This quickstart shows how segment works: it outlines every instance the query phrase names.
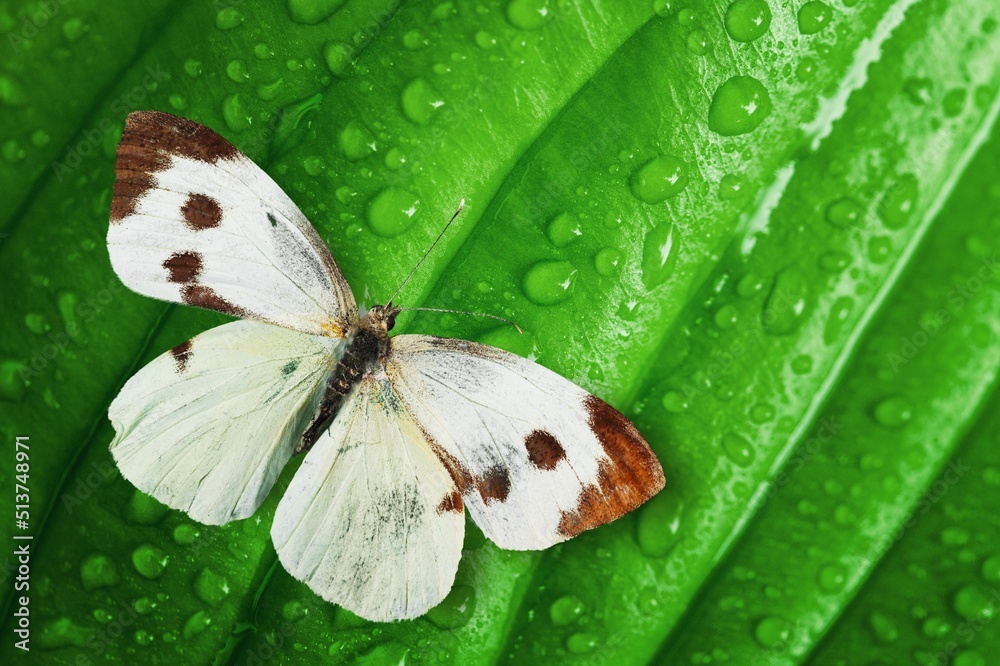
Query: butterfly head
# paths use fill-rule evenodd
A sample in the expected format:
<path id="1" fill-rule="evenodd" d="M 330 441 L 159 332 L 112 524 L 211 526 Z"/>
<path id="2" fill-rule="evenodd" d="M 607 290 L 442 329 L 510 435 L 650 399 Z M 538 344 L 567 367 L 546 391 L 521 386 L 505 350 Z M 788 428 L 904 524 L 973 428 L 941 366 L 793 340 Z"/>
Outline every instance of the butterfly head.
<path id="1" fill-rule="evenodd" d="M 364 317 L 365 323 L 369 327 L 387 333 L 394 327 L 396 317 L 401 310 L 390 302 L 385 305 L 377 305 L 372 307 Z"/>

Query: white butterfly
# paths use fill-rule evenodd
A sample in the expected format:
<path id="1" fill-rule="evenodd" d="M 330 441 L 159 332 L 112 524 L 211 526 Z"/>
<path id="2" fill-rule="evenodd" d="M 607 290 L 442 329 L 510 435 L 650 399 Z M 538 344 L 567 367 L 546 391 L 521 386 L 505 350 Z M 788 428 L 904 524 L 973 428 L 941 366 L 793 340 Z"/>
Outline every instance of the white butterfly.
<path id="1" fill-rule="evenodd" d="M 297 451 L 309 451 L 277 507 L 271 533 L 279 557 L 286 570 L 324 598 L 372 621 L 416 618 L 440 602 L 453 584 L 463 544 L 465 507 L 489 539 L 506 549 L 542 549 L 617 518 L 639 506 L 664 486 L 663 470 L 641 435 L 622 414 L 554 372 L 514 354 L 472 342 L 421 335 L 387 336 L 399 311 L 394 305 L 376 306 L 360 319 L 352 292 L 321 238 L 291 200 L 263 171 L 215 132 L 192 121 L 159 112 L 130 113 L 118 150 L 108 243 L 112 266 L 126 285 L 143 295 L 217 310 L 243 319 L 210 330 L 158 357 L 128 381 L 108 410 L 117 434 L 110 449 L 123 475 L 142 491 L 208 525 L 249 517 L 262 503 L 285 464 Z"/>

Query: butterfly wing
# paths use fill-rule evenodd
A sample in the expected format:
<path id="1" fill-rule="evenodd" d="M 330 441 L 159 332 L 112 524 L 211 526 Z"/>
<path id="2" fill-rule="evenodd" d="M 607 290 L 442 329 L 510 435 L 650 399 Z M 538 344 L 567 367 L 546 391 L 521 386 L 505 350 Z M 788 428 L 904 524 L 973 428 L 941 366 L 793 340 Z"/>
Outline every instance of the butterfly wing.
<path id="1" fill-rule="evenodd" d="M 122 475 L 140 489 L 173 508 L 187 512 L 194 519 L 205 524 L 220 524 L 249 516 L 260 506 L 318 407 L 328 380 L 343 350 L 344 340 L 309 335 L 253 321 L 238 321 L 216 327 L 154 359 L 126 383 L 108 410 L 117 434 L 110 447 Z"/>
<path id="2" fill-rule="evenodd" d="M 161 112 L 139 111 L 130 113 L 118 148 L 108 241 L 111 263 L 122 281 L 133 290 L 155 298 L 208 308 L 243 318 L 257 319 L 312 334 L 342 337 L 358 314 L 351 290 L 322 240 L 292 201 L 266 173 L 215 132 L 189 120 Z"/>
<path id="3" fill-rule="evenodd" d="M 615 519 L 639 506 L 662 488 L 665 480 L 659 462 L 635 427 L 619 412 L 564 378 L 542 366 L 505 351 L 466 341 L 415 335 L 394 336 L 388 370 L 398 394 L 461 489 L 471 515 L 489 538 L 505 549 L 542 549 Z"/>
<path id="4" fill-rule="evenodd" d="M 431 450 L 421 430 L 399 402 L 391 383 L 380 367 L 360 381 L 346 397 L 332 425 L 309 452 L 278 505 L 271 532 L 275 548 L 285 569 L 329 602 L 336 603 L 371 621 L 387 621 L 417 617 L 439 603 L 451 588 L 461 554 L 464 532 L 463 501 L 445 467 Z"/>

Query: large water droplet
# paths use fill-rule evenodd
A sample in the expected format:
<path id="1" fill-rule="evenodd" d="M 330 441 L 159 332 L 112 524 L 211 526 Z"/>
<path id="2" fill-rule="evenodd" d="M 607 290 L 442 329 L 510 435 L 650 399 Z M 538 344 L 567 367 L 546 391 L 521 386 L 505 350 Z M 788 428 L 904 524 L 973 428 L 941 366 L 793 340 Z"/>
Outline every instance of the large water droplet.
<path id="1" fill-rule="evenodd" d="M 754 450 L 751 443 L 743 436 L 733 433 L 726 433 L 722 439 L 722 446 L 727 456 L 735 464 L 741 467 L 747 467 L 753 462 L 754 456 Z"/>
<path id="2" fill-rule="evenodd" d="M 759 621 L 755 627 L 754 632 L 754 637 L 760 645 L 766 648 L 773 648 L 785 643 L 788 639 L 790 635 L 790 630 L 787 621 L 781 618 L 774 616 L 768 616 Z"/>
<path id="3" fill-rule="evenodd" d="M 638 198 L 646 203 L 652 204 L 661 202 L 676 195 L 684 189 L 687 183 L 686 167 L 681 161 L 670 155 L 663 155 L 649 161 L 633 173 L 630 183 L 633 194 Z"/>
<path id="4" fill-rule="evenodd" d="M 586 607 L 582 600 L 574 595 L 564 595 L 555 601 L 550 607 L 550 618 L 553 624 L 557 626 L 567 626 L 577 621 L 583 614 L 586 609 Z"/>
<path id="5" fill-rule="evenodd" d="M 961 616 L 967 619 L 983 621 L 992 619 L 996 612 L 992 597 L 980 588 L 973 585 L 966 585 L 959 589 L 954 598 L 954 609 Z"/>
<path id="6" fill-rule="evenodd" d="M 0 74 L 0 104 L 11 107 L 16 107 L 24 105 L 27 101 L 27 94 L 23 84 L 8 76 Z"/>
<path id="7" fill-rule="evenodd" d="M 315 25 L 329 18 L 346 0 L 287 0 L 287 7 L 289 15 L 294 22 L 307 25 Z"/>
<path id="8" fill-rule="evenodd" d="M 465 626 L 475 611 L 475 590 L 469 585 L 456 585 L 439 605 L 431 609 L 426 615 L 427 619 L 440 628 L 448 630 L 456 629 Z"/>
<path id="9" fill-rule="evenodd" d="M 216 14 L 216 27 L 220 30 L 231 30 L 241 25 L 244 20 L 243 14 L 237 9 L 233 7 L 229 7 L 223 9 Z"/>
<path id="10" fill-rule="evenodd" d="M 21 362 L 13 360 L 0 361 L 0 399 L 15 402 L 21 401 L 24 397 L 27 385 L 27 379 L 32 371 Z"/>
<path id="11" fill-rule="evenodd" d="M 648 557 L 663 557 L 669 554 L 680 540 L 680 531 L 684 510 L 684 504 L 679 494 L 675 492 L 660 492 L 649 501 L 640 509 L 636 523 L 636 541 L 642 553 Z"/>
<path id="12" fill-rule="evenodd" d="M 549 9 L 547 0 L 513 0 L 508 4 L 506 13 L 509 21 L 514 27 L 525 30 L 534 30 L 542 27 L 549 20 L 551 13 Z"/>
<path id="13" fill-rule="evenodd" d="M 126 509 L 126 519 L 129 523 L 141 525 L 153 525 L 158 523 L 169 511 L 169 507 L 161 503 L 154 498 L 138 490 L 135 490 Z"/>
<path id="14" fill-rule="evenodd" d="M 394 237 L 400 235 L 409 229 L 415 221 L 420 202 L 416 195 L 402 188 L 390 187 L 377 194 L 370 202 L 368 208 L 368 217 L 369 225 L 376 234 L 385 237 Z"/>
<path id="15" fill-rule="evenodd" d="M 563 212 L 554 217 L 550 222 L 547 229 L 547 235 L 550 241 L 557 247 L 564 247 L 575 240 L 582 235 L 579 221 L 574 214 Z"/>
<path id="16" fill-rule="evenodd" d="M 208 568 L 204 568 L 195 581 L 194 587 L 195 594 L 204 602 L 214 607 L 219 606 L 229 593 L 230 589 L 228 582 L 225 577 L 218 574 Z"/>
<path id="17" fill-rule="evenodd" d="M 142 544 L 133 551 L 132 558 L 133 565 L 139 574 L 148 579 L 156 579 L 162 576 L 168 562 L 168 556 L 164 551 L 150 544 Z"/>
<path id="18" fill-rule="evenodd" d="M 674 225 L 669 221 L 663 221 L 647 234 L 644 240 L 642 263 L 642 280 L 647 289 L 652 289 L 664 283 L 672 275 L 679 248 L 679 239 L 674 232 Z"/>
<path id="19" fill-rule="evenodd" d="M 241 132 L 247 130 L 251 126 L 252 120 L 249 110 L 238 94 L 231 94 L 224 99 L 222 111 L 224 120 L 229 128 L 235 132 Z"/>
<path id="20" fill-rule="evenodd" d="M 798 25 L 800 33 L 808 35 L 817 33 L 824 28 L 831 22 L 832 16 L 832 9 L 825 3 L 817 0 L 813 0 L 804 4 L 800 9 L 798 13 Z"/>
<path id="21" fill-rule="evenodd" d="M 82 562 L 80 571 L 82 584 L 85 590 L 90 591 L 101 588 L 117 585 L 120 581 L 120 575 L 114 561 L 101 553 L 88 555 Z"/>
<path id="22" fill-rule="evenodd" d="M 595 256 L 594 261 L 595 268 L 600 275 L 607 277 L 615 275 L 619 272 L 622 259 L 622 254 L 619 249 L 611 247 L 602 248 Z"/>
<path id="23" fill-rule="evenodd" d="M 544 306 L 557 304 L 565 300 L 570 296 L 575 278 L 577 272 L 569 261 L 542 261 L 533 265 L 526 274 L 522 283 L 522 287 L 525 294 L 533 303 Z"/>
<path id="24" fill-rule="evenodd" d="M 204 611 L 198 611 L 189 618 L 185 624 L 182 632 L 185 638 L 190 639 L 204 632 L 211 623 L 211 617 Z"/>
<path id="25" fill-rule="evenodd" d="M 767 32 L 771 22 L 772 14 L 766 0 L 737 0 L 728 7 L 725 18 L 725 27 L 731 38 L 740 42 L 750 42 L 759 38 Z"/>
<path id="26" fill-rule="evenodd" d="M 324 57 L 328 67 L 333 74 L 338 76 L 344 73 L 352 59 L 354 51 L 350 45 L 340 42 L 329 42 L 324 49 Z"/>
<path id="27" fill-rule="evenodd" d="M 771 291 L 765 303 L 762 318 L 764 328 L 773 334 L 780 335 L 789 334 L 796 330 L 806 315 L 807 305 L 807 300 L 810 294 L 807 278 L 801 270 L 793 266 L 780 272 L 776 278 Z"/>
<path id="28" fill-rule="evenodd" d="M 748 76 L 735 76 L 723 83 L 714 95 L 709 109 L 708 123 L 711 130 L 723 136 L 735 136 L 751 132 L 759 126 L 771 111 L 771 102 L 767 90 L 758 79 Z"/>
<path id="29" fill-rule="evenodd" d="M 356 161 L 364 158 L 373 153 L 376 148 L 375 136 L 358 120 L 351 120 L 340 133 L 338 138 L 339 146 L 349 160 Z"/>
<path id="30" fill-rule="evenodd" d="M 417 78 L 409 83 L 403 90 L 401 101 L 403 110 L 408 119 L 417 124 L 424 125 L 429 124 L 437 111 L 444 103 L 439 93 L 424 78 Z"/>
<path id="31" fill-rule="evenodd" d="M 566 645 L 568 651 L 573 654 L 585 654 L 594 650 L 598 644 L 598 639 L 595 635 L 587 633 L 576 633 L 567 638 Z"/>

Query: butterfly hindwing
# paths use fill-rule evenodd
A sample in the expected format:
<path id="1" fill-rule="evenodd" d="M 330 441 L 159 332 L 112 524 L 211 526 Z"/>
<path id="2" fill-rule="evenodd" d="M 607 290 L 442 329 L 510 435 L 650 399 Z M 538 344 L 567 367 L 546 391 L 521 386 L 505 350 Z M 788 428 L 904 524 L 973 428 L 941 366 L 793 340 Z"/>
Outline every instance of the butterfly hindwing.
<path id="1" fill-rule="evenodd" d="M 110 449 L 123 475 L 141 490 L 173 508 L 185 511 L 194 519 L 207 524 L 219 524 L 250 516 L 260 505 L 287 461 L 317 408 L 327 381 L 343 349 L 344 340 L 304 334 L 255 321 L 238 321 L 218 326 L 159 356 L 130 379 L 108 409 L 117 434 Z"/>
<path id="2" fill-rule="evenodd" d="M 235 316 L 260 320 L 312 334 L 343 337 L 358 316 L 352 293 L 324 243 L 299 209 L 270 177 L 217 133 L 195 122 L 153 110 L 130 113 L 118 148 L 108 241 L 111 264 L 124 283 L 135 291 L 151 297 L 213 309 Z"/>
<path id="3" fill-rule="evenodd" d="M 417 617 L 439 603 L 451 589 L 461 553 L 464 531 L 463 502 L 452 479 L 396 395 L 395 390 L 380 366 L 358 383 L 346 397 L 332 425 L 309 452 L 278 505 L 271 532 L 277 553 L 286 570 L 322 597 L 370 620 L 385 621 Z"/>
<path id="4" fill-rule="evenodd" d="M 403 403 L 461 489 L 472 517 L 494 543 L 506 549 L 542 549 L 617 518 L 639 506 L 662 488 L 665 480 L 658 461 L 634 426 L 616 410 L 559 375 L 522 357 L 477 343 L 429 336 L 401 335 L 393 338 L 387 371 Z"/>

